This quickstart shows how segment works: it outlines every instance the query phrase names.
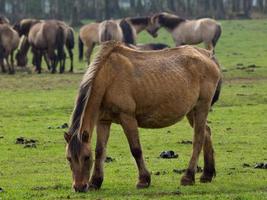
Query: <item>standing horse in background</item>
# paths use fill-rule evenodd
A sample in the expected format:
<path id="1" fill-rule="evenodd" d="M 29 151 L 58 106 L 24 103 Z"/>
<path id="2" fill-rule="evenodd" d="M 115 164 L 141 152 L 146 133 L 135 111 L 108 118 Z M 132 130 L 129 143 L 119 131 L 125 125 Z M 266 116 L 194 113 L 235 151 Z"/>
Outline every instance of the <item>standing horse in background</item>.
<path id="1" fill-rule="evenodd" d="M 195 174 L 200 153 L 203 147 L 204 155 L 204 169 L 200 182 L 210 182 L 215 174 L 215 168 L 214 153 L 211 138 L 211 130 L 207 124 L 207 118 L 221 77 L 220 68 L 208 50 L 186 46 L 171 49 L 156 51 L 135 51 L 118 42 L 111 41 L 103 44 L 99 53 L 83 77 L 73 113 L 69 130 L 64 136 L 67 143 L 66 150 L 66 157 L 69 162 L 72 173 L 74 190 L 80 192 L 85 192 L 89 189 L 99 189 L 104 179 L 104 173 L 103 168 L 105 157 L 106 148 L 112 123 L 117 123 L 121 125 L 127 138 L 131 152 L 136 162 L 139 172 L 139 179 L 136 188 L 144 188 L 149 187 L 151 179 L 150 174 L 146 167 L 139 138 L 138 127 L 147 128 L 163 128 L 174 124 L 186 116 L 191 126 L 194 130 L 193 152 L 187 169 L 181 180 L 181 185 L 191 185 L 195 183 Z M 90 181 L 91 169 L 93 165 L 93 161 L 91 140 L 95 124 L 97 137 L 94 168 Z"/>
<path id="2" fill-rule="evenodd" d="M 20 35 L 25 35 L 26 39 L 23 39 L 22 43 L 18 52 L 16 56 L 17 61 L 20 66 L 24 66 L 27 64 L 27 60 L 26 56 L 29 49 L 29 43 L 27 40 L 27 37 L 31 27 L 37 23 L 42 22 L 44 22 L 44 20 L 26 19 L 24 19 L 18 23 L 14 26 L 17 31 L 18 31 Z M 45 22 L 49 22 L 55 23 L 62 27 L 64 30 L 65 45 L 69 55 L 70 59 L 70 72 L 73 72 L 73 51 L 75 43 L 74 34 L 74 30 L 64 22 L 63 21 L 55 20 L 48 20 Z M 51 61 L 49 60 L 48 55 L 45 54 L 44 56 L 48 69 L 50 70 Z M 64 51 L 63 57 L 64 61 L 63 63 L 62 72 L 64 72 L 65 66 L 65 53 Z M 33 65 L 36 65 L 36 60 L 34 55 L 33 58 Z"/>
<path id="3" fill-rule="evenodd" d="M 4 61 L 6 61 L 6 65 L 8 66 L 9 72 L 11 74 L 15 73 L 14 64 L 14 60 L 13 56 L 14 50 L 18 47 L 19 43 L 19 36 L 18 34 L 10 25 L 6 24 L 0 24 L 0 63 L 2 70 L 2 72 L 6 72 Z M 9 60 L 9 56 L 10 58 L 10 63 Z M 10 64 L 11 61 L 11 66 Z"/>
<path id="4" fill-rule="evenodd" d="M 150 32 L 155 33 L 162 27 L 163 27 L 172 34 L 173 39 L 177 46 L 188 44 L 191 45 L 195 44 L 204 43 L 207 49 L 214 51 L 214 49 L 221 35 L 221 27 L 219 23 L 214 20 L 209 18 L 205 18 L 196 20 L 187 20 L 171 14 L 163 12 L 159 14 L 154 15 L 151 19 L 154 26 L 150 26 Z"/>
<path id="5" fill-rule="evenodd" d="M 120 25 L 124 39 L 123 39 L 125 43 L 135 44 L 136 42 L 137 34 L 145 30 L 154 37 L 156 37 L 158 33 L 150 31 L 151 27 L 149 26 L 152 26 L 150 17 L 136 17 L 132 18 L 131 17 L 127 18 L 118 20 L 113 20 L 116 21 Z M 84 44 L 87 48 L 86 53 L 86 58 L 88 63 L 90 63 L 90 58 L 93 50 L 95 46 L 96 45 L 100 43 L 99 33 L 99 29 L 100 23 L 90 23 L 92 24 L 85 25 L 80 29 L 79 36 L 79 60 L 83 60 L 83 52 Z"/>
<path id="6" fill-rule="evenodd" d="M 113 20 L 107 20 L 100 23 L 99 29 L 99 33 L 100 43 L 113 40 L 116 41 L 124 42 L 125 45 L 133 49 L 140 50 L 146 50 L 144 51 L 153 50 L 158 50 L 162 49 L 169 48 L 169 46 L 165 44 L 157 43 L 142 44 L 138 44 L 134 45 L 134 38 L 132 32 L 128 31 L 130 27 L 126 27 L 129 26 L 124 23 L 128 23 L 124 19 L 119 21 Z"/>
<path id="7" fill-rule="evenodd" d="M 58 61 L 60 64 L 60 73 L 64 73 L 64 66 L 65 58 L 64 47 L 65 37 L 64 28 L 61 26 L 55 21 L 43 21 L 32 26 L 29 31 L 28 38 L 29 43 L 32 47 L 32 50 L 36 59 L 36 64 L 37 72 L 41 74 L 41 64 L 42 56 L 47 53 L 48 58 L 51 62 L 51 72 L 54 73 L 56 72 L 56 66 Z"/>

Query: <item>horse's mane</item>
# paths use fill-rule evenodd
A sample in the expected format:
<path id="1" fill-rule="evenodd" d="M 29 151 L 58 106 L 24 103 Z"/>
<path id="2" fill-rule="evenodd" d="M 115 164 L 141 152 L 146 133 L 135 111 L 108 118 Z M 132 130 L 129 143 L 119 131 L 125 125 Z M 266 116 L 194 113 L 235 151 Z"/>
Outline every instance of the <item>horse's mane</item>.
<path id="1" fill-rule="evenodd" d="M 74 135 L 75 135 L 79 134 L 81 126 L 81 123 L 83 119 L 86 106 L 91 94 L 92 86 L 95 77 L 98 72 L 101 68 L 108 57 L 115 48 L 117 46 L 121 43 L 119 42 L 113 41 L 103 42 L 98 53 L 97 54 L 96 58 L 94 60 L 90 65 L 84 75 L 80 85 L 79 92 L 78 96 L 77 97 L 74 110 L 72 114 L 71 121 L 70 129 L 69 130 L 69 134 Z"/>
<path id="2" fill-rule="evenodd" d="M 133 25 L 137 25 L 141 24 L 148 25 L 150 18 L 148 17 L 130 17 L 126 19 L 129 20 Z"/>
<path id="3" fill-rule="evenodd" d="M 156 14 L 153 18 L 158 18 L 158 22 L 164 27 L 172 30 L 178 26 L 182 23 L 186 21 L 186 19 L 179 17 L 178 16 L 167 13 L 158 13 L 160 14 Z"/>
<path id="4" fill-rule="evenodd" d="M 122 19 L 119 25 L 120 25 L 121 29 L 123 34 L 124 42 L 128 44 L 135 44 L 135 42 L 132 28 L 130 24 L 125 20 L 127 19 Z"/>

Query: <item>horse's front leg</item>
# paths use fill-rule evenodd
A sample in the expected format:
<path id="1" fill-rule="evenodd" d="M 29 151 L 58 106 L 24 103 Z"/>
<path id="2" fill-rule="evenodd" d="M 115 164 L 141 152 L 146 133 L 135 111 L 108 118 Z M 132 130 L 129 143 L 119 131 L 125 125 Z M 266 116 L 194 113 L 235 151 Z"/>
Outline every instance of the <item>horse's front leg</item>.
<path id="1" fill-rule="evenodd" d="M 104 169 L 103 171 L 104 162 L 106 158 L 106 147 L 109 136 L 110 130 L 111 122 L 109 122 L 99 121 L 97 125 L 97 139 L 95 153 L 95 162 L 93 174 L 90 181 L 89 188 L 90 189 L 99 189 L 101 186 L 103 181 L 104 175 Z"/>
<path id="2" fill-rule="evenodd" d="M 145 188 L 149 187 L 151 180 L 150 174 L 146 168 L 144 158 L 143 160 L 142 150 L 139 138 L 138 127 L 137 122 L 135 118 L 129 115 L 125 114 L 121 114 L 120 117 L 121 124 L 126 135 L 130 148 L 132 154 L 136 162 L 139 172 L 139 180 L 136 186 L 138 188 Z"/>
<path id="3" fill-rule="evenodd" d="M 2 70 L 3 73 L 6 73 L 6 70 L 4 64 L 4 59 L 0 58 L 0 63 Z"/>

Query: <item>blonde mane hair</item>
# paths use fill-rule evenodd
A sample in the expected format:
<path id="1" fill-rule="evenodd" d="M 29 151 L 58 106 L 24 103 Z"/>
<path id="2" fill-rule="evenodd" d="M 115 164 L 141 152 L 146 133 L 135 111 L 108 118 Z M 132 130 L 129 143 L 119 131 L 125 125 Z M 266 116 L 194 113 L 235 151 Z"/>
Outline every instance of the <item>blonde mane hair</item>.
<path id="1" fill-rule="evenodd" d="M 101 46 L 99 51 L 96 56 L 94 60 L 89 66 L 86 72 L 83 77 L 81 84 L 80 83 L 79 93 L 77 97 L 74 110 L 72 114 L 69 132 L 72 135 L 78 134 L 81 128 L 82 123 L 81 123 L 84 116 L 85 109 L 91 94 L 91 93 L 93 82 L 98 72 L 104 64 L 106 60 L 115 48 L 121 44 L 121 42 L 113 41 L 107 41 L 109 42 L 104 42 Z"/>

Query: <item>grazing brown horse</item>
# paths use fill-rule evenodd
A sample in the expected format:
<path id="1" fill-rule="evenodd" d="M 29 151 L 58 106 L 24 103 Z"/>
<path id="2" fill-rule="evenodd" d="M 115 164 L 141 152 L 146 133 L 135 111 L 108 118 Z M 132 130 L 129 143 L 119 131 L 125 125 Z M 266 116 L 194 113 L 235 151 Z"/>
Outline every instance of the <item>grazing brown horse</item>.
<path id="1" fill-rule="evenodd" d="M 150 31 L 151 27 L 149 26 L 152 26 L 150 17 L 135 17 L 131 18 L 128 18 L 116 20 L 113 21 L 115 21 L 120 25 L 122 33 L 124 38 L 123 41 L 126 43 L 131 44 L 135 44 L 136 42 L 137 34 L 145 30 L 149 32 L 153 37 L 157 37 L 157 33 Z M 94 47 L 100 43 L 99 32 L 100 23 L 90 23 L 92 24 L 85 25 L 80 29 L 79 36 L 79 59 L 82 60 L 83 58 L 83 48 L 84 44 L 87 48 L 86 53 L 86 58 L 88 63 L 90 63 L 90 58 Z"/>
<path id="2" fill-rule="evenodd" d="M 17 32 L 8 24 L 0 24 L 0 63 L 2 70 L 2 72 L 6 72 L 6 70 L 4 64 L 4 62 L 5 60 L 8 67 L 10 75 L 11 74 L 15 73 L 14 66 L 14 61 L 13 56 L 14 50 L 18 47 L 19 43 L 19 36 Z M 9 58 L 10 57 L 11 64 L 10 66 Z"/>
<path id="3" fill-rule="evenodd" d="M 190 45 L 195 44 L 204 43 L 207 49 L 214 50 L 215 46 L 221 35 L 221 27 L 219 23 L 214 20 L 209 18 L 205 18 L 196 20 L 187 20 L 179 17 L 175 15 L 163 12 L 164 13 L 156 14 L 151 18 L 154 25 L 149 27 L 151 32 L 155 33 L 162 27 L 163 27 L 172 34 L 173 39 L 177 46 L 188 44 Z"/>
<path id="4" fill-rule="evenodd" d="M 195 174 L 200 153 L 203 147 L 204 153 L 204 171 L 201 177 L 201 182 L 210 182 L 215 174 L 215 167 L 211 135 L 211 131 L 207 124 L 207 118 L 221 75 L 219 67 L 208 50 L 186 46 L 170 49 L 155 51 L 137 51 L 129 48 L 118 42 L 110 41 L 103 44 L 99 53 L 83 77 L 73 113 L 69 130 L 64 136 L 67 142 L 66 151 L 66 156 L 72 170 L 73 184 L 75 191 L 84 192 L 91 188 L 96 189 L 100 188 L 103 180 L 103 166 L 105 158 L 106 146 L 108 141 L 111 123 L 117 123 L 121 125 L 128 140 L 131 152 L 136 162 L 139 172 L 139 179 L 136 188 L 147 188 L 150 184 L 150 174 L 145 165 L 139 138 L 138 127 L 147 128 L 163 128 L 174 124 L 186 116 L 194 130 L 193 152 L 187 169 L 181 180 L 181 185 L 192 185 L 195 181 Z M 93 161 L 91 141 L 93 130 L 96 124 L 97 140 L 96 144 L 94 169 L 90 180 L 91 169 Z"/>

